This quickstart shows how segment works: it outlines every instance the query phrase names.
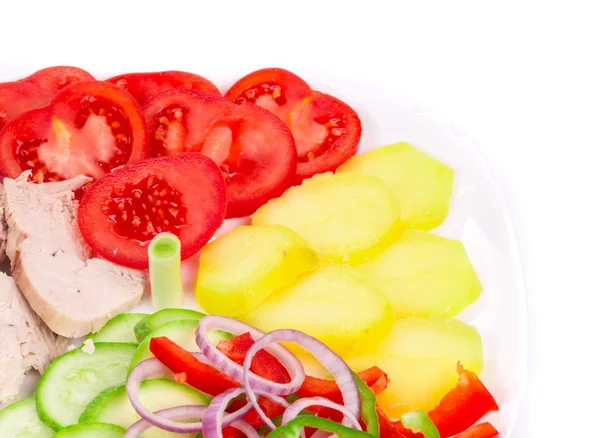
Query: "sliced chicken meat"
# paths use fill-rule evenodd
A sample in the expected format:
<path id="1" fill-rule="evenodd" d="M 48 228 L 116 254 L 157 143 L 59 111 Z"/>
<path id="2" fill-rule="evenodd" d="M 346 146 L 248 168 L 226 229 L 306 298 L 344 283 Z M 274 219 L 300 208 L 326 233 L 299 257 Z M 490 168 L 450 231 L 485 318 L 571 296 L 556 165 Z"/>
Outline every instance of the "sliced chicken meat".
<path id="1" fill-rule="evenodd" d="M 24 173 L 16 180 L 5 178 L 4 183 L 4 199 L 5 217 L 8 228 L 6 252 L 11 261 L 13 278 L 33 309 L 55 333 L 68 337 L 79 337 L 98 330 L 114 315 L 130 310 L 138 304 L 143 294 L 145 277 L 141 272 L 118 266 L 102 259 L 94 258 L 91 251 L 79 234 L 76 218 L 77 203 L 72 192 L 90 180 L 83 176 L 56 183 L 35 184 L 27 182 L 28 173 Z"/>
<path id="2" fill-rule="evenodd" d="M 12 278 L 0 272 L 0 403 L 8 402 L 17 396 L 26 373 L 32 368 L 43 372 L 53 359 L 66 350 L 69 340 L 53 333 L 46 325 L 33 311 L 17 287 Z"/>
<path id="3" fill-rule="evenodd" d="M 6 247 L 7 231 L 7 227 L 4 215 L 4 205 L 2 201 L 4 192 L 4 188 L 2 184 L 0 184 L 0 263 L 4 261 L 6 256 Z"/>

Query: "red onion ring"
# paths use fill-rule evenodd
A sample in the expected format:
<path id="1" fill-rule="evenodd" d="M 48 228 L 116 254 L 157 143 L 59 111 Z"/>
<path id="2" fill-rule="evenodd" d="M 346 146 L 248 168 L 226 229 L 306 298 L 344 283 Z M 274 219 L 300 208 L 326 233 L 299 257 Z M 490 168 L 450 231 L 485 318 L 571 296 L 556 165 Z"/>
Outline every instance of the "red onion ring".
<path id="1" fill-rule="evenodd" d="M 126 390 L 133 408 L 143 419 L 151 425 L 167 431 L 183 434 L 188 433 L 197 433 L 202 431 L 202 422 L 188 423 L 179 423 L 153 413 L 144 406 L 140 400 L 139 393 L 141 382 L 157 375 L 171 371 L 156 358 L 152 358 L 143 361 L 134 368 L 129 375 L 126 384 Z"/>
<path id="2" fill-rule="evenodd" d="M 256 430 L 249 424 L 241 419 L 230 424 L 230 426 L 235 428 L 239 430 L 245 434 L 247 438 L 260 438 L 260 436 Z"/>
<path id="3" fill-rule="evenodd" d="M 344 406 L 340 404 L 323 397 L 311 397 L 309 398 L 302 398 L 297 400 L 284 412 L 281 425 L 284 425 L 299 415 L 301 411 L 311 406 L 322 406 L 334 409 L 343 414 L 344 416 L 343 424 L 349 427 L 352 427 L 358 430 L 363 430 L 357 418 Z"/>
<path id="4" fill-rule="evenodd" d="M 170 420 L 180 420 L 196 418 L 202 419 L 207 409 L 207 406 L 202 406 L 184 405 L 155 412 L 152 414 Z M 128 428 L 123 438 L 136 438 L 145 431 L 154 426 L 142 418 Z"/>
<path id="5" fill-rule="evenodd" d="M 339 387 L 345 407 L 353 418 L 359 418 L 361 406 L 358 388 L 351 370 L 341 358 L 322 342 L 300 331 L 291 329 L 283 329 L 270 332 L 256 341 L 247 352 L 243 367 L 244 373 L 243 383 L 249 400 L 261 418 L 272 430 L 276 427 L 273 423 L 259 406 L 256 394 L 252 389 L 253 383 L 249 369 L 251 365 L 253 356 L 259 351 L 277 342 L 294 342 L 306 349 L 330 372 Z"/>
<path id="6" fill-rule="evenodd" d="M 194 418 L 203 418 L 207 409 L 206 406 L 186 405 L 167 409 L 156 412 L 154 414 L 170 420 L 182 420 Z M 152 426 L 152 425 L 143 419 L 142 419 L 129 427 L 123 438 L 136 438 Z M 231 423 L 230 425 L 244 433 L 249 438 L 258 438 L 258 434 L 246 421 L 236 420 Z M 238 413 L 236 412 L 225 417 L 224 420 L 225 422 Z"/>
<path id="7" fill-rule="evenodd" d="M 291 377 L 291 382 L 283 384 L 274 382 L 259 376 L 249 371 L 244 371 L 243 367 L 234 362 L 222 353 L 209 341 L 207 333 L 213 330 L 222 330 L 237 335 L 248 332 L 255 341 L 265 336 L 263 332 L 253 327 L 235 319 L 214 315 L 207 315 L 200 320 L 196 334 L 196 341 L 204 356 L 210 361 L 213 366 L 240 383 L 247 381 L 252 383 L 252 387 L 274 395 L 287 395 L 296 392 L 301 386 L 305 378 L 305 372 L 300 360 L 284 347 L 278 344 L 270 345 L 265 349 L 274 355 L 286 369 Z M 248 383 L 244 384 L 248 389 Z"/>
<path id="8" fill-rule="evenodd" d="M 203 438 L 223 438 L 222 429 L 224 426 L 223 418 L 228 405 L 233 399 L 245 393 L 244 388 L 232 388 L 214 397 L 207 409 L 203 421 L 202 434 Z M 251 406 L 249 403 L 245 406 Z"/>

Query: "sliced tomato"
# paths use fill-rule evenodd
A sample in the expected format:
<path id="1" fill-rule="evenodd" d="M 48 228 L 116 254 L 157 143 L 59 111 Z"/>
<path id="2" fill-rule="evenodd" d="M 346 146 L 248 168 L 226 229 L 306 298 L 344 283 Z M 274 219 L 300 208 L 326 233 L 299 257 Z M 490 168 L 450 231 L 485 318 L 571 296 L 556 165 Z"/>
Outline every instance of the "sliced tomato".
<path id="1" fill-rule="evenodd" d="M 296 155 L 293 137 L 285 124 L 273 114 L 251 103 L 236 105 L 221 97 L 211 96 L 191 90 L 174 89 L 164 92 L 153 99 L 143 108 L 150 134 L 150 152 L 152 156 L 172 155 L 184 152 L 199 152 L 213 159 L 220 168 L 226 181 L 228 202 L 227 218 L 249 215 L 270 199 L 278 196 L 292 184 L 296 168 Z"/>
<path id="2" fill-rule="evenodd" d="M 238 104 L 247 102 L 256 104 L 272 112 L 285 121 L 293 108 L 302 100 L 311 95 L 312 91 L 310 87 L 303 79 L 291 72 L 280 68 L 266 68 L 251 73 L 245 76 L 232 85 L 225 95 L 226 98 Z"/>
<path id="3" fill-rule="evenodd" d="M 274 113 L 290 127 L 296 144 L 298 159 L 296 183 L 315 174 L 334 170 L 357 152 L 362 130 L 359 117 L 351 107 L 332 96 L 311 90 L 310 86 L 298 76 L 284 69 L 270 68 L 253 72 L 236 82 L 224 96 L 236 103 L 252 102 Z"/>
<path id="4" fill-rule="evenodd" d="M 288 123 L 295 140 L 298 158 L 296 183 L 316 174 L 334 170 L 357 152 L 362 131 L 361 121 L 356 112 L 349 106 L 335 97 L 322 93 L 314 92 L 311 96 L 305 99 L 296 106 L 289 115 Z"/>
<path id="5" fill-rule="evenodd" d="M 93 184 L 83 197 L 78 212 L 78 224 L 83 238 L 96 253 L 109 260 L 120 265 L 141 269 L 148 268 L 147 246 L 155 235 L 161 232 L 170 232 L 178 236 L 181 242 L 181 259 L 188 258 L 200 250 L 209 240 L 223 222 L 226 205 L 226 187 L 220 171 L 213 161 L 203 155 L 195 153 L 186 153 L 171 157 L 161 157 L 149 159 L 127 165 L 108 174 Z"/>
<path id="6" fill-rule="evenodd" d="M 139 105 L 130 95 L 112 84 L 96 81 L 86 81 L 70 85 L 57 94 L 48 106 L 26 112 L 7 124 L 0 134 L 0 173 L 13 179 L 28 169 L 33 172 L 31 177 L 34 182 L 57 181 L 84 174 L 97 179 L 113 169 L 146 156 L 148 145 L 147 130 Z"/>
<path id="7" fill-rule="evenodd" d="M 221 96 L 219 89 L 209 80 L 201 76 L 191 73 L 180 71 L 164 71 L 160 72 L 140 73 L 132 73 L 119 75 L 105 80 L 116 85 L 132 94 L 141 105 L 145 105 L 149 100 L 164 91 L 177 88 L 191 89 L 213 95 Z"/>
<path id="8" fill-rule="evenodd" d="M 95 80 L 93 76 L 84 70 L 74 67 L 58 66 L 56 67 L 51 67 L 40 70 L 25 78 L 12 82 L 0 83 L 0 131 L 8 122 L 24 112 L 34 109 L 46 106 L 57 93 L 65 87 L 76 82 Z"/>

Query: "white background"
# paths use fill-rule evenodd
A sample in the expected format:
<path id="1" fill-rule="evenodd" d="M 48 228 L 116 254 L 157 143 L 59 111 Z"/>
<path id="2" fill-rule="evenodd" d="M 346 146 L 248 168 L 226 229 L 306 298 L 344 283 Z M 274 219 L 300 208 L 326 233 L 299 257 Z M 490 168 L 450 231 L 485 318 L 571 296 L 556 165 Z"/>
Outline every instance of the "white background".
<path id="1" fill-rule="evenodd" d="M 0 76 L 16 76 L 51 65 L 74 64 L 94 73 L 137 70 L 192 69 L 219 82 L 217 75 L 226 81 L 234 79 L 227 71 L 272 66 L 286 67 L 306 77 L 317 77 L 376 92 L 400 93 L 414 98 L 419 108 L 433 111 L 452 121 L 458 134 L 469 136 L 480 146 L 494 177 L 505 189 L 521 245 L 528 292 L 530 327 L 529 386 L 514 437 L 600 436 L 596 427 L 600 393 L 600 343 L 599 280 L 600 165 L 600 37 L 599 14 L 587 3 L 570 1 L 560 3 L 504 2 L 361 2 L 314 1 L 176 2 L 104 2 L 2 2 L 0 9 Z"/>

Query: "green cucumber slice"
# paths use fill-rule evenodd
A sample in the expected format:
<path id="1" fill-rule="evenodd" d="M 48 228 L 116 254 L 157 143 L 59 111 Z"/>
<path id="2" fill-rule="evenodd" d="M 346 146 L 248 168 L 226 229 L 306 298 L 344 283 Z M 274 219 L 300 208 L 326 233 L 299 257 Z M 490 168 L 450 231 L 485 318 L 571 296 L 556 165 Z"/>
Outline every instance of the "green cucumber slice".
<path id="1" fill-rule="evenodd" d="M 113 424 L 101 423 L 90 423 L 86 424 L 78 424 L 62 429 L 53 436 L 53 438 L 122 438 L 126 431 L 124 428 Z"/>
<path id="2" fill-rule="evenodd" d="M 177 383 L 167 379 L 153 379 L 142 382 L 140 389 L 140 400 L 152 412 L 164 409 L 184 405 L 209 405 L 211 398 L 205 394 L 187 385 Z M 133 408 L 128 397 L 125 387 L 121 387 L 109 389 L 98 395 L 87 407 L 79 419 L 80 423 L 101 422 L 114 424 L 126 428 L 138 421 L 140 417 Z M 177 434 L 164 431 L 156 428 L 152 428 L 140 435 L 140 438 L 172 438 L 194 437 L 196 434 Z"/>
<path id="3" fill-rule="evenodd" d="M 86 339 L 91 339 L 95 342 L 108 342 L 139 343 L 135 335 L 134 330 L 137 323 L 149 316 L 148 314 L 138 313 L 124 313 L 118 315 L 111 319 L 96 333 L 88 335 Z"/>
<path id="4" fill-rule="evenodd" d="M 151 338 L 164 336 L 190 352 L 198 352 L 199 348 L 195 339 L 196 330 L 198 326 L 198 320 L 176 320 L 164 324 L 160 326 L 152 332 L 141 342 L 132 358 L 129 370 L 131 371 L 135 366 L 144 360 L 154 357 L 149 348 Z M 213 331 L 209 333 L 209 339 L 216 344 L 222 340 L 230 339 L 233 335 L 220 331 Z"/>
<path id="5" fill-rule="evenodd" d="M 138 322 L 134 329 L 135 335 L 138 341 L 141 342 L 153 331 L 162 325 L 172 321 L 183 320 L 194 320 L 199 321 L 205 314 L 190 309 L 171 308 L 167 309 L 164 309 L 157 312 Z"/>
<path id="6" fill-rule="evenodd" d="M 57 431 L 70 425 L 77 423 L 80 415 L 90 401 L 107 388 L 123 385 L 127 377 L 128 366 L 136 349 L 136 344 L 118 343 L 97 343 L 92 354 L 84 353 L 80 347 L 57 358 L 48 368 L 40 380 L 36 399 L 37 409 L 40 419 Z"/>
<path id="7" fill-rule="evenodd" d="M 14 403 L 0 410 L 0 429 L 2 438 L 50 438 L 54 436 L 55 431 L 40 420 L 37 413 L 35 397 L 31 397 L 18 402 Z"/>

